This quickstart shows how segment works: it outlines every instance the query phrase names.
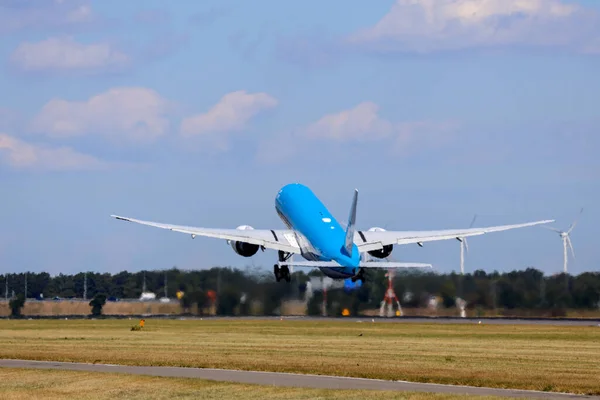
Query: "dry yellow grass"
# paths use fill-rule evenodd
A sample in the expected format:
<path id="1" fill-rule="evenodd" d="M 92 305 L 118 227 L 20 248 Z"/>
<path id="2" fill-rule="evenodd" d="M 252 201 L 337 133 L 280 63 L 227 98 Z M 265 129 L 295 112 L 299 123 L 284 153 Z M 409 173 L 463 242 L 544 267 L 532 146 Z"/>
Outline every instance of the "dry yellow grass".
<path id="1" fill-rule="evenodd" d="M 89 301 L 71 300 L 54 301 L 50 300 L 40 301 L 28 300 L 22 310 L 22 314 L 26 316 L 36 316 L 89 315 L 91 310 Z M 183 313 L 178 301 L 173 300 L 169 303 L 129 301 L 113 302 L 107 302 L 103 308 L 103 315 L 122 315 L 165 314 L 173 315 Z M 550 317 L 550 311 L 530 310 L 483 310 L 480 316 L 477 310 L 469 309 L 467 313 L 467 317 L 485 316 L 490 317 L 500 316 L 511 317 L 521 317 L 525 316 L 538 317 Z M 457 308 L 442 308 L 435 310 L 424 308 L 413 308 L 403 307 L 404 316 L 433 316 L 456 317 L 460 315 Z M 290 300 L 282 303 L 281 311 L 282 315 L 306 315 L 306 302 L 298 300 Z M 566 310 L 567 316 L 573 318 L 600 318 L 600 310 Z M 10 309 L 8 303 L 4 299 L 0 299 L 0 316 L 10 316 Z M 379 308 L 363 310 L 362 315 L 367 316 L 379 316 Z M 262 306 L 258 304 L 253 312 L 262 314 Z M 214 307 L 204 310 L 209 314 L 214 314 Z M 191 312 L 196 313 L 196 306 L 191 308 Z"/>
<path id="2" fill-rule="evenodd" d="M 45 360 L 95 362 L 135 365 L 165 365 L 308 373 L 468 385 L 600 394 L 600 327 L 525 325 L 492 325 L 344 322 L 276 320 L 154 320 L 147 318 L 144 330 L 135 332 L 129 330 L 138 320 L 22 320 L 0 321 L 0 357 Z"/>
<path id="3" fill-rule="evenodd" d="M 31 315 L 47 316 L 56 315 L 89 315 L 92 309 L 86 301 L 73 300 L 53 301 L 49 300 L 47 301 L 27 301 L 22 310 L 22 314 L 26 316 Z M 182 310 L 178 301 L 172 301 L 171 303 L 145 302 L 107 302 L 103 308 L 103 314 L 108 315 L 130 315 L 153 314 L 180 314 Z M 0 316 L 6 316 L 10 315 L 10 309 L 6 301 L 0 301 Z"/>
<path id="4" fill-rule="evenodd" d="M 298 399 L 392 399 L 429 400 L 446 400 L 461 399 L 466 396 L 420 393 L 373 391 L 329 390 L 296 388 L 281 388 L 268 386 L 237 384 L 188 379 L 165 378 L 116 374 L 63 371 L 38 370 L 0 368 L 0 398 L 7 400 L 29 400 L 33 398 L 42 398 L 46 400 L 62 399 L 75 399 L 80 400 L 125 398 L 130 399 L 213 399 L 234 400 L 271 399 L 287 400 Z M 479 399 L 501 399 L 497 397 L 475 397 Z"/>

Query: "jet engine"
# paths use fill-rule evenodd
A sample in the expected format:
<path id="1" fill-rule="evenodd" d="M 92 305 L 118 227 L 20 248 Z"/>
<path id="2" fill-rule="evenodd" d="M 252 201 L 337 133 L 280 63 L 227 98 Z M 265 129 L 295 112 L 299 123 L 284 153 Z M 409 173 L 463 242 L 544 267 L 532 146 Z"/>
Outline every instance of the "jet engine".
<path id="1" fill-rule="evenodd" d="M 393 245 L 386 245 L 381 249 L 369 251 L 368 254 L 373 257 L 377 258 L 382 259 L 386 258 L 390 256 L 393 250 Z M 382 232 L 387 231 L 383 228 L 377 227 L 373 227 L 368 230 L 368 232 L 375 232 L 379 231 Z"/>
<path id="2" fill-rule="evenodd" d="M 237 254 L 244 257 L 250 257 L 256 254 L 259 249 L 259 245 L 252 244 L 244 242 L 234 241 L 227 241 L 231 246 L 235 252 Z M 241 225 L 235 229 L 242 230 L 253 230 L 254 228 L 248 225 Z"/>

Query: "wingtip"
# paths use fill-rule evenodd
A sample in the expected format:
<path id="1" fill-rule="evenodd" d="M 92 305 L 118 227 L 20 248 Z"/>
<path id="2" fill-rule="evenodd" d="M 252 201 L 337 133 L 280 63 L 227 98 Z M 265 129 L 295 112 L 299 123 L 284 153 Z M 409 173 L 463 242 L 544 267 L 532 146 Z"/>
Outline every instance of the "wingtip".
<path id="1" fill-rule="evenodd" d="M 531 223 L 534 224 L 539 225 L 551 223 L 555 222 L 555 220 L 554 219 L 551 219 L 547 220 L 541 220 L 533 222 Z"/>

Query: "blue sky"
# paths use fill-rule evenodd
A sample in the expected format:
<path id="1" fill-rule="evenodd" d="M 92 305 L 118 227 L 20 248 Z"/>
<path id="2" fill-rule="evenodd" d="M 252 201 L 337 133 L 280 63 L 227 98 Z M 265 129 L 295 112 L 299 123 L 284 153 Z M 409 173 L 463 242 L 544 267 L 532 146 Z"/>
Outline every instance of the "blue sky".
<path id="1" fill-rule="evenodd" d="M 170 7 L 163 1 L 0 0 L 0 177 L 2 200 L 0 211 L 0 272 L 41 271 L 71 273 L 86 270 L 106 272 L 177 267 L 191 269 L 218 265 L 271 267 L 277 255 L 270 251 L 245 260 L 220 240 L 202 239 L 112 220 L 110 214 L 195 226 L 231 228 L 245 223 L 258 228 L 284 228 L 274 212 L 274 198 L 281 185 L 296 181 L 307 183 L 339 219 L 346 219 L 353 189 L 359 188 L 358 224 L 364 229 L 375 226 L 401 230 L 458 228 L 467 226 L 476 212 L 481 226 L 551 218 L 563 229 L 586 207 L 572 238 L 577 258 L 570 261 L 570 272 L 598 271 L 600 262 L 595 240 L 600 214 L 595 205 L 600 203 L 600 115 L 600 5 L 597 1 L 535 0 L 442 0 L 429 7 L 427 0 L 384 0 L 376 2 L 180 1 Z M 562 244 L 557 234 L 538 227 L 471 238 L 465 269 L 510 270 L 533 266 L 551 274 L 562 270 Z M 395 248 L 397 260 L 431 262 L 440 272 L 459 269 L 459 243 L 451 241 Z"/>

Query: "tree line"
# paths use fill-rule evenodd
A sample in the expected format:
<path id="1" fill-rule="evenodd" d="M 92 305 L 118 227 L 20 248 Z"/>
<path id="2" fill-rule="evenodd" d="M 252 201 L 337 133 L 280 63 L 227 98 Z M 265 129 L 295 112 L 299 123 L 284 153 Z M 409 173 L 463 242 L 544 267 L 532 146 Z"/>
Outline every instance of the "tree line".
<path id="1" fill-rule="evenodd" d="M 195 304 L 202 308 L 210 301 L 216 302 L 216 312 L 221 315 L 249 313 L 251 301 L 262 303 L 261 314 L 270 315 L 277 314 L 282 301 L 304 299 L 311 292 L 307 312 L 319 315 L 323 300 L 321 272 L 317 270 L 293 272 L 291 283 L 275 282 L 272 272 L 256 268 L 239 269 L 226 267 L 215 267 L 207 270 L 186 271 L 175 268 L 161 271 L 120 272 L 115 274 L 105 273 L 85 273 L 51 275 L 47 273 L 20 273 L 0 275 L 0 290 L 4 289 L 4 296 L 14 299 L 20 296 L 28 299 L 83 298 L 85 294 L 88 301 L 96 299 L 96 311 L 105 301 L 140 298 L 143 290 L 155 293 L 157 297 L 177 298 L 177 292 L 182 292 L 181 304 L 185 311 Z M 534 267 L 523 270 L 502 273 L 479 270 L 462 275 L 453 272 L 445 274 L 426 271 L 398 271 L 393 281 L 393 287 L 402 307 L 428 307 L 433 297 L 441 307 L 456 307 L 458 298 L 465 300 L 467 309 L 506 309 L 541 310 L 600 309 L 600 272 L 587 272 L 574 276 L 567 274 L 545 275 Z M 386 270 L 368 270 L 365 284 L 357 287 L 339 282 L 327 290 L 327 303 L 331 315 L 339 315 L 344 307 L 356 314 L 365 309 L 378 308 L 387 290 Z"/>

